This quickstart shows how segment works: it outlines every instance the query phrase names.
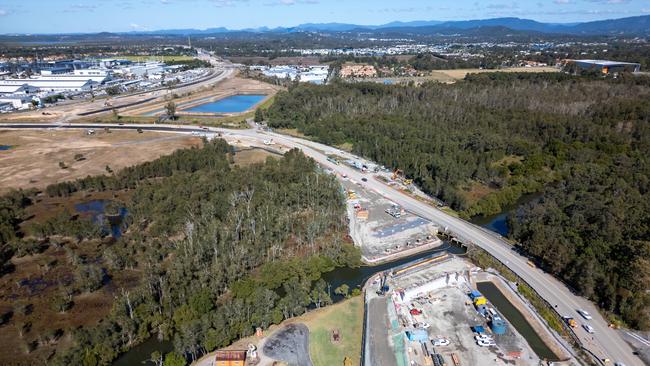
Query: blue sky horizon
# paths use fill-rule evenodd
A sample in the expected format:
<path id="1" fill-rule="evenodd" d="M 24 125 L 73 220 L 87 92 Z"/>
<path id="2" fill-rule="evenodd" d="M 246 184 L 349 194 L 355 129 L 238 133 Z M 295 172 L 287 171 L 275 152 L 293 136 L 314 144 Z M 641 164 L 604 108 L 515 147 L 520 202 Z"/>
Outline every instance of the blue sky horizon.
<path id="1" fill-rule="evenodd" d="M 404 0 L 397 2 L 390 0 L 152 0 L 119 0 L 111 1 L 81 0 L 34 1 L 16 0 L 0 0 L 0 34 L 46 34 L 145 31 L 188 28 L 201 29 L 223 27 L 230 29 L 289 27 L 305 23 L 349 23 L 363 25 L 377 25 L 397 21 L 439 20 L 440 21 L 516 17 L 551 23 L 571 23 L 645 15 L 650 15 L 650 2 L 646 0 L 533 0 L 529 1 L 473 0 L 440 1 L 434 0 Z"/>

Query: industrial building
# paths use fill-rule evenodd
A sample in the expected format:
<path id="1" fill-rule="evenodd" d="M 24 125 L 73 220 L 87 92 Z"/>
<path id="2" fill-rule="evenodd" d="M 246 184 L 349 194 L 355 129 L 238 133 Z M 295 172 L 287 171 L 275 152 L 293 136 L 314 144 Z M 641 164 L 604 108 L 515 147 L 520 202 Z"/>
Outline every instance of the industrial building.
<path id="1" fill-rule="evenodd" d="M 6 111 L 10 110 L 9 106 L 14 109 L 24 109 L 29 108 L 32 104 L 32 100 L 35 100 L 34 96 L 26 94 L 8 94 L 4 95 L 0 95 L 0 106 L 2 106 L 2 110 Z"/>
<path id="2" fill-rule="evenodd" d="M 11 87 L 22 86 L 26 84 L 33 88 L 37 88 L 42 92 L 76 92 L 89 91 L 95 88 L 99 83 L 83 77 L 67 77 L 48 76 L 50 77 L 45 77 L 25 79 L 12 79 L 0 80 L 0 88 L 5 88 L 9 89 Z"/>
<path id="3" fill-rule="evenodd" d="M 0 81 L 0 95 L 15 94 L 36 94 L 39 90 L 38 88 L 31 85 L 25 82 L 21 83 L 5 83 L 2 81 Z"/>
<path id="4" fill-rule="evenodd" d="M 270 77 L 274 77 L 280 79 L 285 79 L 296 80 L 302 82 L 308 82 L 318 84 L 323 84 L 327 79 L 329 72 L 329 65 L 315 65 L 306 67 L 302 67 L 290 65 L 283 65 L 281 66 L 275 66 L 271 67 L 261 66 L 252 66 L 248 69 L 255 70 L 261 70 L 264 75 Z"/>
<path id="5" fill-rule="evenodd" d="M 623 62 L 606 60 L 600 60 L 582 59 L 580 60 L 564 60 L 564 65 L 571 67 L 571 66 L 575 67 L 575 71 L 582 71 L 595 70 L 605 74 L 611 74 L 623 72 L 640 72 L 640 64 L 638 63 Z"/>

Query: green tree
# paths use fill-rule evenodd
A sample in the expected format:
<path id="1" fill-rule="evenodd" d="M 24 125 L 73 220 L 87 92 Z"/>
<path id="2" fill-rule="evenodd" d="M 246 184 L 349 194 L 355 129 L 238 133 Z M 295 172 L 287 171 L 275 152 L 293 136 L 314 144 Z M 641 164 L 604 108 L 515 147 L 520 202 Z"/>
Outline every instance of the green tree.
<path id="1" fill-rule="evenodd" d="M 172 120 L 175 120 L 176 118 L 176 105 L 173 101 L 170 101 L 166 104 L 165 108 L 167 116 Z"/>
<path id="2" fill-rule="evenodd" d="M 181 355 L 173 351 L 171 352 L 170 352 L 165 355 L 164 366 L 185 366 L 187 363 L 186 359 Z"/>
<path id="3" fill-rule="evenodd" d="M 254 119 L 255 122 L 262 122 L 264 119 L 264 112 L 261 108 L 257 108 L 255 112 Z"/>
<path id="4" fill-rule="evenodd" d="M 347 284 L 343 284 L 341 285 L 335 289 L 335 294 L 342 295 L 340 296 L 348 297 L 349 293 L 349 287 Z"/>

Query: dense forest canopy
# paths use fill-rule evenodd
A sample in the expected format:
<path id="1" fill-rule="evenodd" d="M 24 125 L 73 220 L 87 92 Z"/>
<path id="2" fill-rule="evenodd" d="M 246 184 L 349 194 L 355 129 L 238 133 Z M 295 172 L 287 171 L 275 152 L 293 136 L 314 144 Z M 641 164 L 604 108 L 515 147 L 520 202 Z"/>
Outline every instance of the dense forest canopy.
<path id="1" fill-rule="evenodd" d="M 31 203 L 29 193 L 15 192 L 0 200 L 0 213 L 9 220 L 2 227 L 3 265 L 32 238 L 47 243 L 50 236 L 76 237 L 76 241 L 88 246 L 94 239 L 101 250 L 95 257 L 80 257 L 71 243 L 61 245 L 71 259 L 66 265 L 77 269 L 71 283 L 61 285 L 61 295 L 52 301 L 64 312 L 73 304 L 73 297 L 80 293 L 96 291 L 112 278 L 128 273 L 136 275 L 138 282 L 118 288 L 110 314 L 96 326 L 60 330 L 73 335 L 71 346 L 64 352 L 58 352 L 50 362 L 56 365 L 107 365 L 121 352 L 152 336 L 173 340 L 176 352 L 171 358 L 185 357 L 192 360 L 211 350 L 228 345 L 235 339 L 252 334 L 256 327 L 265 327 L 304 312 L 308 307 L 329 304 L 332 300 L 321 274 L 341 265 L 357 265 L 360 257 L 355 247 L 344 241 L 345 222 L 342 192 L 334 177 L 320 171 L 314 161 L 297 150 L 288 151 L 282 158 L 268 158 L 265 163 L 241 167 L 232 165 L 232 149 L 222 140 L 204 143 L 204 147 L 181 150 L 157 160 L 129 168 L 110 176 L 98 176 L 50 186 L 46 191 L 51 196 L 67 196 L 76 191 L 133 191 L 128 203 L 127 230 L 119 240 L 97 242 L 100 231 L 89 233 L 76 226 L 68 216 L 51 218 L 59 225 L 40 225 L 38 230 L 18 227 L 23 208 Z"/>
<path id="2" fill-rule="evenodd" d="M 355 152 L 393 168 L 400 168 L 427 192 L 442 199 L 466 216 L 495 213 L 527 192 L 543 192 L 542 197 L 511 217 L 512 235 L 526 252 L 540 260 L 542 266 L 566 281 L 580 293 L 593 299 L 606 310 L 619 315 L 631 325 L 641 328 L 650 328 L 650 270 L 647 259 L 650 252 L 650 124 L 650 78 L 623 74 L 614 80 L 597 77 L 576 77 L 563 74 L 517 74 L 491 73 L 468 75 L 464 81 L 450 85 L 430 83 L 423 86 L 337 83 L 325 86 L 299 85 L 277 95 L 273 106 L 264 112 L 273 128 L 295 128 L 328 144 L 351 143 Z"/>

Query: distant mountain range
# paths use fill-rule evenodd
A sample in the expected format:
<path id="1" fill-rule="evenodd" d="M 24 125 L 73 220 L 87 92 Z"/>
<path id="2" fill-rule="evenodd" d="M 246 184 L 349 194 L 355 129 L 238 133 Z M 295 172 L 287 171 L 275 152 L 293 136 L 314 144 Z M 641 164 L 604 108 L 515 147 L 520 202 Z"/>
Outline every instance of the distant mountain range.
<path id="1" fill-rule="evenodd" d="M 126 32 L 126 34 L 171 35 L 201 35 L 236 32 L 263 33 L 319 32 L 407 32 L 412 31 L 417 33 L 428 32 L 442 32 L 447 33 L 454 30 L 468 30 L 478 28 L 506 28 L 517 31 L 521 31 L 575 35 L 650 35 L 650 15 L 577 23 L 543 23 L 532 20 L 512 17 L 475 20 L 451 21 L 420 21 L 402 22 L 398 21 L 380 25 L 361 25 L 345 23 L 307 23 L 292 27 L 267 28 L 267 27 L 232 30 L 222 27 L 202 30 L 194 29 L 176 29 L 149 31 Z"/>

